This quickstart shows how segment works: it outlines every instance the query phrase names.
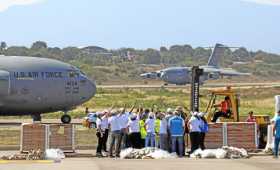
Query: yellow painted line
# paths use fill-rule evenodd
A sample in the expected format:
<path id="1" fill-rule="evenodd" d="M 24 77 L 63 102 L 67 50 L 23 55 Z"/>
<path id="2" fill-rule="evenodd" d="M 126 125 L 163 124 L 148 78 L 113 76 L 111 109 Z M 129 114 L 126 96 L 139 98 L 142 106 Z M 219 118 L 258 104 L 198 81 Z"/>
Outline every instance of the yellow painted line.
<path id="1" fill-rule="evenodd" d="M 35 163 L 44 164 L 53 163 L 56 161 L 50 160 L 0 160 L 0 164 L 11 164 L 9 163 L 16 164 L 31 164 Z"/>

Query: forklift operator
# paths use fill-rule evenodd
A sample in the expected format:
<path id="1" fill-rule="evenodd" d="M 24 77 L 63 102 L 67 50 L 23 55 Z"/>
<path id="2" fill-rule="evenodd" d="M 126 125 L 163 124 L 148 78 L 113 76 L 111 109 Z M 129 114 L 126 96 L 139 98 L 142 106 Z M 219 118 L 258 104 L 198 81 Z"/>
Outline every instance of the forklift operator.
<path id="1" fill-rule="evenodd" d="M 219 104 L 214 105 L 215 109 L 216 107 L 220 107 L 220 111 L 216 112 L 213 117 L 212 122 L 216 122 L 218 118 L 222 116 L 223 117 L 229 118 L 231 114 L 231 102 L 229 96 L 226 96 L 224 100 L 225 101 L 223 101 Z"/>

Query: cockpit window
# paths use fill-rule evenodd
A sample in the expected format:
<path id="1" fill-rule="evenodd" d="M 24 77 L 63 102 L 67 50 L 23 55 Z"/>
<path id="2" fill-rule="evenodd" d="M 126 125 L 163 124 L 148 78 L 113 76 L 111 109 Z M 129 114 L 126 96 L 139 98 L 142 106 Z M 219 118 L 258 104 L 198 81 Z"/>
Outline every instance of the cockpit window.
<path id="1" fill-rule="evenodd" d="M 85 75 L 84 76 L 86 75 L 84 72 L 80 70 L 81 75 Z"/>
<path id="2" fill-rule="evenodd" d="M 74 71 L 70 71 L 69 70 L 68 75 L 70 78 L 75 78 L 79 77 L 79 72 Z"/>

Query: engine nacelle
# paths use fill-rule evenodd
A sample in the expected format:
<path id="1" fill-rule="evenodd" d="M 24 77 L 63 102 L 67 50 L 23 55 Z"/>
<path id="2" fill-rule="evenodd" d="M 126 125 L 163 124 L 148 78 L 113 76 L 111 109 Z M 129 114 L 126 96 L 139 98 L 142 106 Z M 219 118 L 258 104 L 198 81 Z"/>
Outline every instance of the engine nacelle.
<path id="1" fill-rule="evenodd" d="M 208 79 L 215 80 L 220 78 L 220 74 L 216 73 L 209 73 L 208 75 Z"/>

